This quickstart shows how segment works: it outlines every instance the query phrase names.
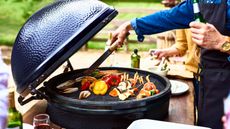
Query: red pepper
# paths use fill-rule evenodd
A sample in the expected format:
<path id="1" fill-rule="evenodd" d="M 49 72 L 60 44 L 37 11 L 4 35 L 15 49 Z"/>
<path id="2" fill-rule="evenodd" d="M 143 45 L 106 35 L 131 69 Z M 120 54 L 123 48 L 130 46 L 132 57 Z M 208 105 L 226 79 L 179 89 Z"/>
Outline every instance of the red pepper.
<path id="1" fill-rule="evenodd" d="M 81 90 L 88 90 L 90 85 L 90 81 L 87 81 L 81 86 Z"/>
<path id="2" fill-rule="evenodd" d="M 111 86 L 118 86 L 119 82 L 120 84 L 121 78 L 121 77 L 117 75 L 109 75 L 102 78 L 102 80 L 104 80 L 108 86 L 109 89 L 110 87 Z"/>

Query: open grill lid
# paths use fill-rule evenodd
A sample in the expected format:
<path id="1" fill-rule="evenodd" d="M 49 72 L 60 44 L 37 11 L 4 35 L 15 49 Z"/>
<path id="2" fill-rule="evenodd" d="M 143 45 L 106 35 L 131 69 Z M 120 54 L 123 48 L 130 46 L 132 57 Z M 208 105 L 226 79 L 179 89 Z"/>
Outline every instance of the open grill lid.
<path id="1" fill-rule="evenodd" d="M 20 30 L 18 34 L 15 42 L 13 47 L 12 56 L 12 60 L 11 64 L 13 77 L 17 87 L 17 92 L 23 96 L 27 95 L 41 83 L 54 71 L 72 55 L 77 51 L 89 40 L 108 23 L 117 15 L 117 11 L 104 3 L 100 1 L 96 0 L 61 0 L 43 8 L 30 17 Z"/>

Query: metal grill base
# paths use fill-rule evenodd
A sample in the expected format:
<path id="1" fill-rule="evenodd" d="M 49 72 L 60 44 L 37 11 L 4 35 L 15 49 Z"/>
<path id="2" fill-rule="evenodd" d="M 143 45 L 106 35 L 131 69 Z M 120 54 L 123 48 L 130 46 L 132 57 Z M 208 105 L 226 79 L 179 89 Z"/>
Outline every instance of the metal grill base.
<path id="1" fill-rule="evenodd" d="M 101 115 L 89 115 L 76 113 L 72 112 L 74 111 L 64 110 L 51 104 L 48 104 L 47 111 L 47 112 L 50 116 L 51 121 L 56 124 L 67 129 L 127 129 L 128 126 L 135 120 L 144 118 L 147 119 L 163 120 L 168 114 L 169 101 L 160 104 L 156 107 L 155 105 L 151 105 L 145 106 L 146 111 L 143 111 L 143 108 L 139 111 L 132 113 L 116 115 L 107 114 Z"/>

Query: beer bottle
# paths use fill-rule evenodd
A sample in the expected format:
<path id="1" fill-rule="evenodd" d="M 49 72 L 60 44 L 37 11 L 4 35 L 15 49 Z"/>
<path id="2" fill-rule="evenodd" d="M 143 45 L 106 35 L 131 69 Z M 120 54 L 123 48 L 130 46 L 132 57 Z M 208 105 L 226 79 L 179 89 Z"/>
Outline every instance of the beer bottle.
<path id="1" fill-rule="evenodd" d="M 140 58 L 141 58 L 139 54 L 138 56 L 138 49 L 134 49 L 134 50 L 131 56 L 131 67 L 134 68 L 140 68 Z"/>
<path id="2" fill-rule="evenodd" d="M 193 10 L 195 22 L 196 21 L 205 23 L 205 20 L 202 15 L 200 11 L 198 3 L 199 3 L 199 0 L 193 0 Z"/>
<path id="3" fill-rule="evenodd" d="M 22 129 L 23 124 L 22 117 L 21 113 L 15 108 L 14 92 L 12 91 L 10 91 L 8 97 L 9 101 L 8 116 L 8 120 L 7 129 Z"/>

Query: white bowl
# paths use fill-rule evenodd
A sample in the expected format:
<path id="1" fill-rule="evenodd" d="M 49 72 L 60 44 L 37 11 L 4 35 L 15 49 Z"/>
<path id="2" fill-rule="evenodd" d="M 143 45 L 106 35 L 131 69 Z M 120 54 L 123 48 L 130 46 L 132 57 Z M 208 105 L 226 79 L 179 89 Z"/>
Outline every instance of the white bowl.
<path id="1" fill-rule="evenodd" d="M 153 66 L 149 68 L 147 68 L 149 69 L 147 70 L 151 72 L 162 76 L 166 76 L 168 72 L 168 69 L 164 70 L 160 70 L 159 72 L 158 67 L 159 66 Z"/>

